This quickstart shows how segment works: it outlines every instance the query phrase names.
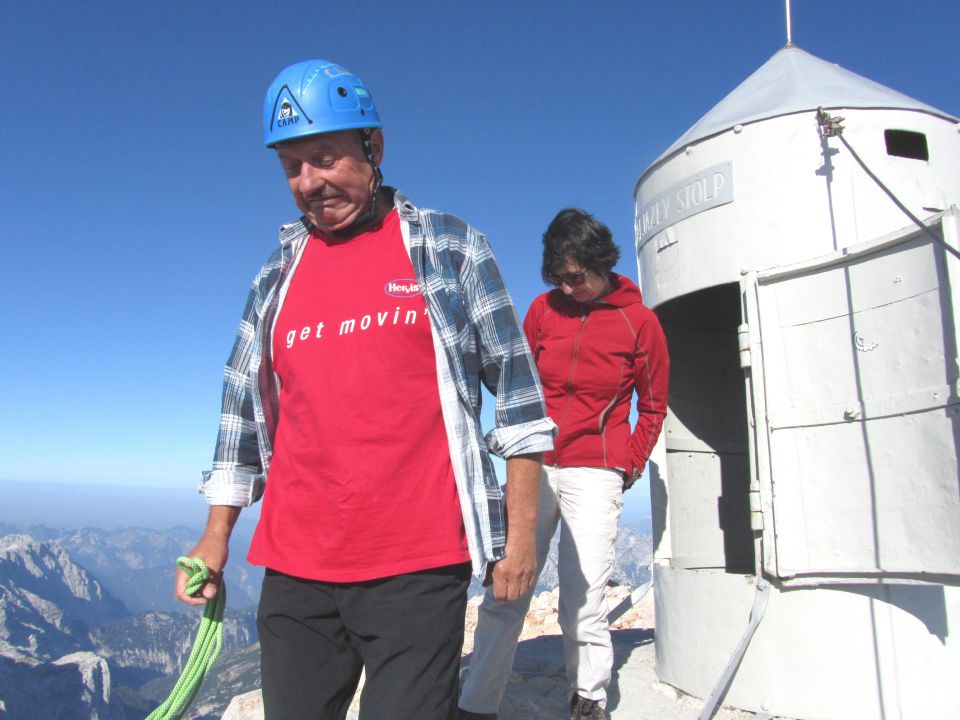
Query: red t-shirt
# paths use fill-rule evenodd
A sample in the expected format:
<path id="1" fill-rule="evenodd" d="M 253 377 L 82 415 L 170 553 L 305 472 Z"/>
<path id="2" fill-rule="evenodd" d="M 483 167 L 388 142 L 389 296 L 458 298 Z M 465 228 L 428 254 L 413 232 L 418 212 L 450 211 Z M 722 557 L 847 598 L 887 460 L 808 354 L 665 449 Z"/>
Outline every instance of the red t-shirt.
<path id="1" fill-rule="evenodd" d="M 272 460 L 259 523 L 248 556 L 250 562 L 303 578 L 333 582 L 356 582 L 464 562 L 470 558 L 440 405 L 435 356 L 429 320 L 402 237 L 397 214 L 393 210 L 379 228 L 346 241 L 314 235 L 308 241 L 292 279 L 273 331 L 274 368 L 281 381 L 279 415 Z"/>

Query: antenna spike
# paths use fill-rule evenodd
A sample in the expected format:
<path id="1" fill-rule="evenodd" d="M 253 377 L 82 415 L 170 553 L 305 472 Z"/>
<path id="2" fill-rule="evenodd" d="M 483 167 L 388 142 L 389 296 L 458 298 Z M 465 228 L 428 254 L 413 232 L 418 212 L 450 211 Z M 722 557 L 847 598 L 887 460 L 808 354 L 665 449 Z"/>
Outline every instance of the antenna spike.
<path id="1" fill-rule="evenodd" d="M 792 34 L 791 0 L 785 0 L 786 32 L 786 47 L 793 47 Z"/>

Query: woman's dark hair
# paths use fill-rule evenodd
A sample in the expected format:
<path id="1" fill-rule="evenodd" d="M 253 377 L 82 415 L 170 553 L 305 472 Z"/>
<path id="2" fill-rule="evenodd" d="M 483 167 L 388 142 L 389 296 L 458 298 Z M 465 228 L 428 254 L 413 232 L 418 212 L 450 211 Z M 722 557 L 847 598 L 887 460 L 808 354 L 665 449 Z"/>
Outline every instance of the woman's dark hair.
<path id="1" fill-rule="evenodd" d="M 605 277 L 610 273 L 619 258 L 620 250 L 613 240 L 609 228 L 595 219 L 591 214 L 576 208 L 564 208 L 554 217 L 543 236 L 543 259 L 541 274 L 544 282 L 551 284 L 550 276 L 556 273 L 565 263 L 568 257 L 585 268 Z"/>

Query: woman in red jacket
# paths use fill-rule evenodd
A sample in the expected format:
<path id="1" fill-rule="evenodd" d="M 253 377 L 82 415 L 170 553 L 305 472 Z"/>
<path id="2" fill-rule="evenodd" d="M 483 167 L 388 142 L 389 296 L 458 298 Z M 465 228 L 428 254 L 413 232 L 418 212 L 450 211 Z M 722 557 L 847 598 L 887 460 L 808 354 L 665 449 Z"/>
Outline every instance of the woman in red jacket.
<path id="1" fill-rule="evenodd" d="M 607 718 L 604 709 L 613 661 L 604 590 L 612 569 L 623 493 L 639 476 L 659 435 L 666 411 L 669 365 L 665 336 L 654 313 L 643 305 L 640 291 L 631 280 L 612 271 L 620 254 L 608 228 L 580 209 L 565 209 L 556 215 L 543 237 L 542 278 L 556 288 L 534 299 L 523 325 L 540 374 L 549 415 L 559 427 L 554 452 L 545 454 L 537 530 L 538 561 L 542 570 L 551 538 L 559 521 L 559 622 L 563 631 L 566 672 L 572 689 L 571 718 Z M 531 595 L 512 603 L 494 603 L 489 591 L 480 609 L 474 650 L 460 700 L 461 720 L 494 720 L 509 678 L 516 645 Z M 629 423 L 631 398 L 637 396 L 638 421 L 632 430 Z"/>

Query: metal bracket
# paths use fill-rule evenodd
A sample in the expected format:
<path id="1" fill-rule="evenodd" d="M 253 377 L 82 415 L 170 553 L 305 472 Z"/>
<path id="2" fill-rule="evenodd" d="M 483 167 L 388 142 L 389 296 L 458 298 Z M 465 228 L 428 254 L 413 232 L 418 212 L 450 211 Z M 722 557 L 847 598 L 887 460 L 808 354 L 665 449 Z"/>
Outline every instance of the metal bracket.
<path id="1" fill-rule="evenodd" d="M 844 129 L 841 123 L 846 119 L 838 115 L 835 117 L 826 112 L 821 105 L 817 111 L 817 121 L 820 128 L 821 132 L 824 137 L 833 137 L 840 136 Z"/>
<path id="2" fill-rule="evenodd" d="M 764 614 L 770 594 L 770 586 L 768 582 L 758 577 L 755 585 L 756 591 L 753 605 L 751 609 L 748 626 L 745 631 L 716 684 L 699 716 L 699 720 L 711 720 L 731 683 L 749 644 Z"/>
<path id="3" fill-rule="evenodd" d="M 653 562 L 648 566 L 648 580 L 642 585 L 637 588 L 632 590 L 631 595 L 623 599 L 618 605 L 608 612 L 607 620 L 609 624 L 612 624 L 621 617 L 634 606 L 645 596 L 652 586 Z"/>

